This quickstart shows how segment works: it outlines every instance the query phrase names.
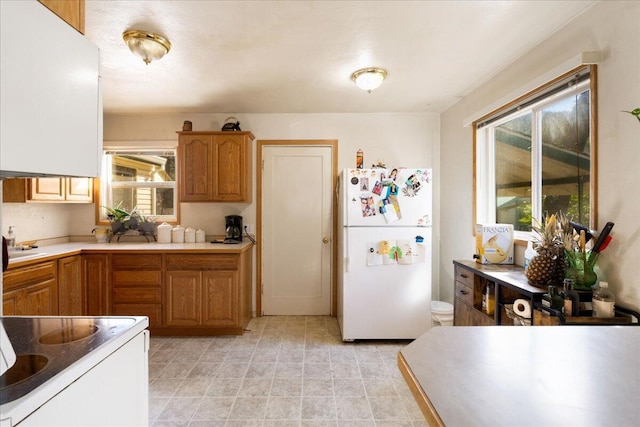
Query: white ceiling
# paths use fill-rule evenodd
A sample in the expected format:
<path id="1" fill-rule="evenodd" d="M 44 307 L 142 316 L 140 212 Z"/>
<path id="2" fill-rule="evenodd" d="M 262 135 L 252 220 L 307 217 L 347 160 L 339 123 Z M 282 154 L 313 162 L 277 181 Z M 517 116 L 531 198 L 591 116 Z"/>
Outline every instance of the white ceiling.
<path id="1" fill-rule="evenodd" d="M 192 1 L 108 1 L 86 0 L 86 36 L 100 47 L 105 112 L 116 113 L 143 112 L 269 113 L 382 112 L 442 112 L 592 5 L 594 1 Z M 130 53 L 120 35 L 129 28 L 157 32 L 170 40 L 172 48 L 167 57 L 147 65 Z M 389 74 L 382 86 L 370 94 L 357 88 L 350 78 L 352 71 L 369 66 L 385 67 Z"/>

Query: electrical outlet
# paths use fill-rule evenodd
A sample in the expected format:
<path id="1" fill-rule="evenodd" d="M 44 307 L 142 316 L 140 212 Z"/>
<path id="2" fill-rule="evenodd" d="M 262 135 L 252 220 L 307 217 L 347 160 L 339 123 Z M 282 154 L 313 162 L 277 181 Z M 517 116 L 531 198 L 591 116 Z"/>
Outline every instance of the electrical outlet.
<path id="1" fill-rule="evenodd" d="M 247 234 L 255 234 L 255 228 L 254 224 L 245 224 L 245 230 Z"/>

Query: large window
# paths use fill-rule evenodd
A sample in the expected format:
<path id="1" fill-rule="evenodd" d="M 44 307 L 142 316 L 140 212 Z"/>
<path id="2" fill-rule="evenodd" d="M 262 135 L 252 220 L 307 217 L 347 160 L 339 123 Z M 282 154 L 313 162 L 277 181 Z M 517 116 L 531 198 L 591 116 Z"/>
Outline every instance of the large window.
<path id="1" fill-rule="evenodd" d="M 121 207 L 129 212 L 135 211 L 145 216 L 152 216 L 157 221 L 177 222 L 178 210 L 176 179 L 176 159 L 175 150 L 121 150 L 105 151 L 104 155 L 100 197 L 100 205 L 113 207 L 121 203 Z M 105 209 L 100 209 L 100 221 L 107 221 Z"/>
<path id="2" fill-rule="evenodd" d="M 562 212 L 572 220 L 592 228 L 596 227 L 594 205 L 595 172 L 594 164 L 595 142 L 593 138 L 595 98 L 594 78 L 595 68 L 583 67 L 510 104 L 475 123 L 476 133 L 476 223 L 513 223 L 515 231 L 530 232 L 533 218 L 540 220 L 547 215 Z"/>

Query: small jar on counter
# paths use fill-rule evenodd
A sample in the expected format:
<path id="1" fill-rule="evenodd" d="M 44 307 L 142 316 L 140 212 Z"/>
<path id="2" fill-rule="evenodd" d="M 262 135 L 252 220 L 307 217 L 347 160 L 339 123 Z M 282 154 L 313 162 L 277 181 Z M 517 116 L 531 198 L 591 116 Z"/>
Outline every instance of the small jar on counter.
<path id="1" fill-rule="evenodd" d="M 195 239 L 196 243 L 204 243 L 206 240 L 206 234 L 204 230 L 202 229 L 198 229 L 195 234 Z"/>
<path id="2" fill-rule="evenodd" d="M 171 243 L 172 237 L 172 227 L 169 223 L 164 222 L 163 223 L 157 226 L 157 242 L 160 243 Z"/>
<path id="3" fill-rule="evenodd" d="M 172 243 L 184 243 L 185 239 L 185 228 L 180 225 L 178 225 L 172 229 L 171 237 Z"/>
<path id="4" fill-rule="evenodd" d="M 196 231 L 195 229 L 191 227 L 187 227 L 184 232 L 184 242 L 187 243 L 194 243 L 196 240 Z"/>

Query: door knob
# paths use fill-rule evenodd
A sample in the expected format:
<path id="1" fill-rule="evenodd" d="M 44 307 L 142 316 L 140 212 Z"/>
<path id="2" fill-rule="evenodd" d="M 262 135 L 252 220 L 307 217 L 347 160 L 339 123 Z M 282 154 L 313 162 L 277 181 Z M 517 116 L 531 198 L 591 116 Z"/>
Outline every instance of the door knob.
<path id="1" fill-rule="evenodd" d="M 324 237 L 322 240 L 323 243 L 326 244 L 330 241 L 329 240 L 327 237 Z"/>

